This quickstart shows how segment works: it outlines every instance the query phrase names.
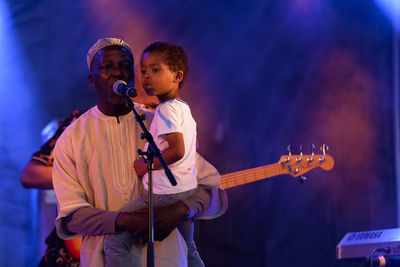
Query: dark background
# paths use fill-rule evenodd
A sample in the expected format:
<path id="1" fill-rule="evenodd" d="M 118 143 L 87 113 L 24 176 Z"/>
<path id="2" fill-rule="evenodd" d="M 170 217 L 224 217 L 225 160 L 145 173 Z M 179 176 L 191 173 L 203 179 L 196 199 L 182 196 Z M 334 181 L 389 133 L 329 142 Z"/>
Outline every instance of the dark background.
<path id="1" fill-rule="evenodd" d="M 61 118 L 76 108 L 89 108 L 95 104 L 96 94 L 87 84 L 86 50 L 100 37 L 120 37 L 132 45 L 137 63 L 141 52 L 149 43 L 160 40 L 177 43 L 185 47 L 190 59 L 190 74 L 181 95 L 190 105 L 198 124 L 199 152 L 223 174 L 277 162 L 289 143 L 299 152 L 298 147 L 303 144 L 305 154 L 311 153 L 310 145 L 329 144 L 329 154 L 335 159 L 335 168 L 329 172 L 317 169 L 307 173 L 308 182 L 304 185 L 287 175 L 228 189 L 229 209 L 225 215 L 212 221 L 201 221 L 196 224 L 196 240 L 206 266 L 360 266 L 357 262 L 335 260 L 336 246 L 347 232 L 392 228 L 398 227 L 398 214 L 396 180 L 396 152 L 398 97 L 394 67 L 399 58 L 395 52 L 399 44 L 390 13 L 399 16 L 398 4 L 393 0 L 387 11 L 383 0 L 319 0 L 188 1 L 176 0 L 169 1 L 87 0 L 78 1 L 22 0 L 0 2 L 0 239 L 0 266 L 34 266 L 41 256 L 39 191 L 23 189 L 19 181 L 19 175 L 30 156 L 42 143 L 40 131 L 52 119 Z"/>

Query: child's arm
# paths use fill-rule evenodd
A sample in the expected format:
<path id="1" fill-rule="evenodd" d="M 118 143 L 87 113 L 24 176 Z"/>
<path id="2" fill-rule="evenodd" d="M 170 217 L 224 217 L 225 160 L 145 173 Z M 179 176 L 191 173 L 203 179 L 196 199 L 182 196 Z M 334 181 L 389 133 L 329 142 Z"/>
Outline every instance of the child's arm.
<path id="1" fill-rule="evenodd" d="M 166 141 L 168 142 L 169 147 L 162 152 L 162 156 L 167 165 L 169 165 L 176 162 L 182 158 L 185 152 L 183 136 L 182 133 L 175 132 L 173 133 L 165 134 Z M 143 176 L 147 171 L 147 166 L 144 162 L 143 158 L 138 158 L 140 159 L 135 160 L 134 165 L 135 170 L 138 176 Z M 156 158 L 154 158 L 154 169 L 158 170 L 162 168 L 160 161 Z"/>

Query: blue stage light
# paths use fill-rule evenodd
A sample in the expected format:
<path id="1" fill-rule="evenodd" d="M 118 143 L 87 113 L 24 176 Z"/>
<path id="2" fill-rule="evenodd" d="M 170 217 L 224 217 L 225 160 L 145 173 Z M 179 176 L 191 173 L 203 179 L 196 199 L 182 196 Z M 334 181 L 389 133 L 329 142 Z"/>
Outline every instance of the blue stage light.
<path id="1" fill-rule="evenodd" d="M 400 31 L 400 1 L 398 0 L 375 0 L 378 6 L 380 6 L 384 12 L 393 23 L 394 27 L 399 31 Z"/>

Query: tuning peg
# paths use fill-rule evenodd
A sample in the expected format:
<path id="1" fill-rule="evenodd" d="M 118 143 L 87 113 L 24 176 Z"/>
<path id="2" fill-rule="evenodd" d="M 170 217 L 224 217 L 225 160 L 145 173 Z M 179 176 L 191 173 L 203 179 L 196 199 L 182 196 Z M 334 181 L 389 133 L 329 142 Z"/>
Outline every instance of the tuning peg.
<path id="1" fill-rule="evenodd" d="M 307 179 L 305 176 L 301 175 L 299 179 L 299 180 L 301 184 L 306 184 L 304 183 L 308 180 Z"/>
<path id="2" fill-rule="evenodd" d="M 329 147 L 325 144 L 324 143 L 322 147 L 321 148 L 322 153 L 323 151 L 323 155 L 326 155 L 326 153 L 329 149 Z"/>
<path id="3" fill-rule="evenodd" d="M 315 146 L 316 145 L 312 144 L 311 147 L 312 156 L 314 156 Z"/>
<path id="4" fill-rule="evenodd" d="M 296 158 L 296 162 L 298 163 L 302 162 L 303 151 L 303 147 L 301 144 L 299 148 L 300 152 L 300 156 Z"/>
<path id="5" fill-rule="evenodd" d="M 287 149 L 289 156 L 291 156 L 291 152 L 293 148 L 293 147 L 290 143 L 287 147 Z"/>

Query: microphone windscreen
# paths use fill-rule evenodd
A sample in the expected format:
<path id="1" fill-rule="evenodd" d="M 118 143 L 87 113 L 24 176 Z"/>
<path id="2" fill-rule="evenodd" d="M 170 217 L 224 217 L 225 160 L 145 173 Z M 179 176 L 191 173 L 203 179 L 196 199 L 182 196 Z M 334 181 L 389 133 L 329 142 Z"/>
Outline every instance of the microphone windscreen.
<path id="1" fill-rule="evenodd" d="M 114 82 L 113 86 L 113 90 L 115 94 L 120 95 L 121 95 L 121 94 L 118 89 L 118 88 L 121 84 L 127 86 L 127 83 L 125 81 L 121 80 L 116 80 L 118 81 Z"/>

